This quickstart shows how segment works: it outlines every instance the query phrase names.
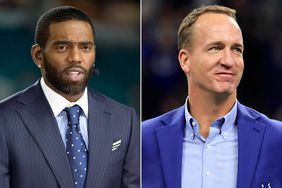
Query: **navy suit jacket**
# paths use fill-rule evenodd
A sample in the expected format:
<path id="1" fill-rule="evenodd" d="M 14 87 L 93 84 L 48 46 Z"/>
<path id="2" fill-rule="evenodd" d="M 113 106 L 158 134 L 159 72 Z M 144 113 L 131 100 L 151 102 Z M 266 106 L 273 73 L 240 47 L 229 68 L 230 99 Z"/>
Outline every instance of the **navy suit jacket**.
<path id="1" fill-rule="evenodd" d="M 29 88 L 5 100 L 0 103 L 0 188 L 74 188 L 71 170 L 62 139 L 57 124 L 55 117 L 38 81 Z M 88 127 L 89 143 L 89 148 L 88 171 L 86 182 L 86 188 L 118 188 L 122 187 L 135 188 L 139 187 L 139 123 L 135 111 L 108 98 L 96 92 L 88 92 L 89 106 Z M 121 143 L 117 149 L 112 151 L 113 143 L 121 140 Z"/>
<path id="2" fill-rule="evenodd" d="M 282 123 L 274 120 L 268 119 L 266 116 L 238 103 L 237 126 L 238 124 L 238 165 L 237 188 L 260 188 L 262 184 L 267 188 L 269 184 L 271 188 L 282 188 Z M 184 112 L 184 106 L 181 107 L 156 118 L 145 121 L 142 126 L 142 182 L 143 188 L 181 188 L 181 173 L 182 151 L 185 121 Z"/>

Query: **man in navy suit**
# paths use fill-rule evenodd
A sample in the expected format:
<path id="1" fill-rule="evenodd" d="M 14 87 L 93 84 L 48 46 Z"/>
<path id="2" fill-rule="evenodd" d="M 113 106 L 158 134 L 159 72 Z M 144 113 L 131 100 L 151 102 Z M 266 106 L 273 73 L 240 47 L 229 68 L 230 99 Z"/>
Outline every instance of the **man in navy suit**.
<path id="1" fill-rule="evenodd" d="M 0 102 L 0 188 L 78 188 L 78 182 L 82 182 L 80 187 L 93 188 L 139 188 L 139 122 L 133 109 L 118 103 L 103 95 L 88 89 L 87 84 L 93 72 L 95 56 L 95 37 L 94 28 L 90 18 L 81 11 L 73 7 L 65 6 L 52 9 L 44 13 L 38 20 L 35 33 L 35 43 L 32 47 L 31 52 L 34 62 L 41 70 L 42 78 L 30 87 Z M 84 154 L 78 156 L 89 159 L 74 165 L 71 160 L 78 160 L 74 157 L 70 159 L 70 152 L 65 151 L 69 142 L 66 137 L 71 137 L 70 125 L 67 108 L 79 105 L 77 112 L 81 112 L 79 116 L 79 123 L 72 127 L 76 132 L 76 139 L 80 139 Z M 83 180 L 75 181 L 77 165 L 87 165 L 82 170 L 86 170 L 86 178 L 80 175 Z M 83 151 L 77 149 L 78 153 Z"/>
<path id="2" fill-rule="evenodd" d="M 142 181 L 143 188 L 182 188 L 186 187 L 193 188 L 243 188 L 258 187 L 271 188 L 282 187 L 282 123 L 268 118 L 264 115 L 239 103 L 236 98 L 236 91 L 242 76 L 244 67 L 243 53 L 244 47 L 242 33 L 235 16 L 236 11 L 226 7 L 213 5 L 215 6 L 203 6 L 194 10 L 184 18 L 178 31 L 179 63 L 187 78 L 188 86 L 188 96 L 183 106 L 158 117 L 145 121 L 142 126 Z"/>

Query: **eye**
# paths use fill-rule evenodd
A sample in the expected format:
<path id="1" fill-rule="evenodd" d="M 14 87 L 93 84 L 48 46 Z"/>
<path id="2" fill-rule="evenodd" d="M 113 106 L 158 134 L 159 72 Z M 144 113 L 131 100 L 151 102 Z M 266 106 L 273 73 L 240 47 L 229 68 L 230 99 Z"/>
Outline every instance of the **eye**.
<path id="1" fill-rule="evenodd" d="M 236 47 L 232 50 L 237 54 L 238 54 L 242 55 L 243 53 L 243 49 L 239 47 Z"/>
<path id="2" fill-rule="evenodd" d="M 82 44 L 81 49 L 86 52 L 87 52 L 91 51 L 92 47 L 92 45 L 90 44 Z"/>
<path id="3" fill-rule="evenodd" d="M 59 44 L 56 46 L 56 50 L 61 53 L 66 51 L 68 47 L 67 44 Z"/>
<path id="4" fill-rule="evenodd" d="M 218 46 L 213 46 L 209 48 L 208 51 L 213 52 L 217 52 L 221 50 L 222 49 Z"/>

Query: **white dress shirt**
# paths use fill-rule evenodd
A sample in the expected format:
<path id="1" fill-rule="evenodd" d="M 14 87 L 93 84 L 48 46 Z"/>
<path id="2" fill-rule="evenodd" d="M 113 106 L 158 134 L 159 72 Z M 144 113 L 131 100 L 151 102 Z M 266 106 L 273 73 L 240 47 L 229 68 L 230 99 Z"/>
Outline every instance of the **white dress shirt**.
<path id="1" fill-rule="evenodd" d="M 58 127 L 63 140 L 65 147 L 66 145 L 66 139 L 65 137 L 67 128 L 68 128 L 67 122 L 68 122 L 66 114 L 67 113 L 63 110 L 67 107 L 70 107 L 76 104 L 80 106 L 83 111 L 83 112 L 80 117 L 79 124 L 81 132 L 82 135 L 87 148 L 88 148 L 88 131 L 87 127 L 88 109 L 88 97 L 87 86 L 81 98 L 75 102 L 71 102 L 64 98 L 64 97 L 57 93 L 48 86 L 46 84 L 43 78 L 41 78 L 40 82 L 43 92 L 46 97 L 49 104 L 57 121 Z"/>

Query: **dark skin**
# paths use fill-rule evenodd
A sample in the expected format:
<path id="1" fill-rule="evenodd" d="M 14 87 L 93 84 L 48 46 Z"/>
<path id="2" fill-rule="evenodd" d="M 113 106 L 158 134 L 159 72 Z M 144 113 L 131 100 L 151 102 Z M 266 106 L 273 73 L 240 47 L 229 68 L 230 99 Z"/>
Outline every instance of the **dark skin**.
<path id="1" fill-rule="evenodd" d="M 71 102 L 77 101 L 83 94 L 88 81 L 92 72 L 92 68 L 95 58 L 95 49 L 93 32 L 89 23 L 82 21 L 71 20 L 62 22 L 49 24 L 49 37 L 43 50 L 38 44 L 33 45 L 31 49 L 31 54 L 35 64 L 40 68 L 45 83 L 53 90 Z"/>

